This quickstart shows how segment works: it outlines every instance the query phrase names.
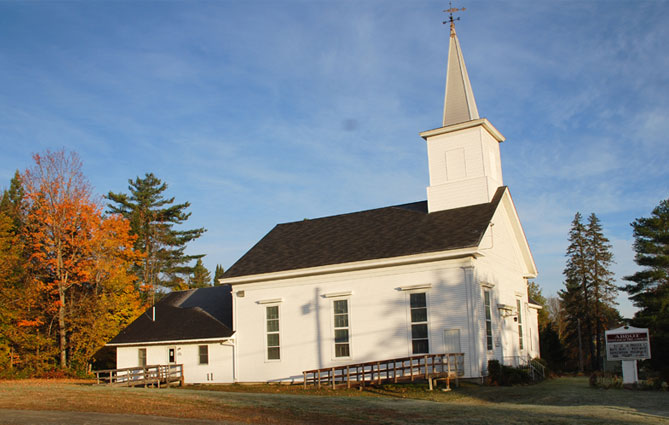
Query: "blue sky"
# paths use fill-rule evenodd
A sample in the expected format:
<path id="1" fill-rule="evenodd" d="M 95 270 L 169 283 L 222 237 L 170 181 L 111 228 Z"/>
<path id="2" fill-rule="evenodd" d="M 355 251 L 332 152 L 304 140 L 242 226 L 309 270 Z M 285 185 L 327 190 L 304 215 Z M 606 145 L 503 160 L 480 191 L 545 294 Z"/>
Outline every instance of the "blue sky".
<path id="1" fill-rule="evenodd" d="M 206 253 L 205 263 L 212 272 L 217 263 L 227 268 L 276 224 L 421 200 L 428 182 L 426 147 L 418 132 L 440 126 L 449 30 L 441 23 L 447 3 L 436 1 L 32 1 L 0 1 L 0 187 L 7 187 L 15 170 L 31 166 L 31 153 L 64 148 L 80 153 L 85 172 L 99 195 L 127 190 L 127 180 L 150 171 L 169 184 L 169 194 L 192 204 L 189 227 L 206 227 L 209 231 L 189 248 L 191 253 Z M 504 179 L 512 194 L 541 275 L 536 279 L 547 296 L 561 289 L 567 233 L 575 212 L 598 214 L 613 245 L 617 278 L 635 272 L 630 221 L 649 214 L 654 206 L 669 196 L 669 24 L 669 1 L 604 1 L 462 1 L 454 6 L 468 8 L 457 27 L 479 111 L 508 138 L 501 146 Z M 628 317 L 635 310 L 622 294 L 620 309 Z"/>

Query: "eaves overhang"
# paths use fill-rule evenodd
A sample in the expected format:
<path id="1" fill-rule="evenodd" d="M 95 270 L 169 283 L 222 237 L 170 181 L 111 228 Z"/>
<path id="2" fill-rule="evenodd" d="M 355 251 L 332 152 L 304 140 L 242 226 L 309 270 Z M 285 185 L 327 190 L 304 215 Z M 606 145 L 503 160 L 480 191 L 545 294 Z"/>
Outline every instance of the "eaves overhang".
<path id="1" fill-rule="evenodd" d="M 202 343 L 223 342 L 227 340 L 235 340 L 234 333 L 233 335 L 226 337 L 200 338 L 190 339 L 169 340 L 155 341 L 142 341 L 122 343 L 108 343 L 104 346 L 113 347 L 138 346 L 146 346 L 174 344 L 195 344 Z"/>
<path id="2" fill-rule="evenodd" d="M 248 275 L 228 278 L 223 278 L 218 281 L 222 284 L 235 285 L 267 281 L 347 272 L 379 268 L 424 263 L 452 259 L 456 259 L 472 257 L 476 258 L 485 255 L 480 251 L 478 246 L 428 253 L 410 255 L 381 259 L 377 259 L 307 268 L 259 274 Z"/>
<path id="3" fill-rule="evenodd" d="M 418 134 L 426 140 L 430 137 L 446 134 L 462 130 L 481 126 L 492 136 L 499 142 L 505 141 L 505 137 L 485 118 L 482 118 L 473 120 L 425 131 Z"/>

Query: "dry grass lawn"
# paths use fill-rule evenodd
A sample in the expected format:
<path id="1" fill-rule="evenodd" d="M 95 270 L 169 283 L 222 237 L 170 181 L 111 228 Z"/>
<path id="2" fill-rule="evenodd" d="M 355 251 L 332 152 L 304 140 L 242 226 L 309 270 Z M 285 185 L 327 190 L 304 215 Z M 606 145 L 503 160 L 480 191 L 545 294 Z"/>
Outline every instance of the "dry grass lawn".
<path id="1" fill-rule="evenodd" d="M 469 384 L 450 392 L 428 392 L 423 385 L 394 385 L 364 390 L 304 390 L 300 387 L 264 385 L 189 386 L 181 389 L 114 388 L 94 385 L 86 381 L 53 381 L 33 380 L 0 382 L 0 409 L 46 410 L 119 413 L 266 424 L 281 423 L 296 424 L 319 423 L 427 424 L 435 423 L 482 424 L 669 424 L 669 393 L 594 389 L 588 387 L 586 378 L 561 378 L 530 386 L 508 387 L 482 387 Z"/>

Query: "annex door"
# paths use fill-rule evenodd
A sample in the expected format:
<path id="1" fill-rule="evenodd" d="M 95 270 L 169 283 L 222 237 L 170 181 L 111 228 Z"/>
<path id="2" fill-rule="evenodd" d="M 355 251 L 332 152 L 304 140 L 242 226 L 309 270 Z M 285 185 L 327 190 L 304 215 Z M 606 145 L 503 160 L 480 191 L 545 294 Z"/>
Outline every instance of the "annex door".
<path id="1" fill-rule="evenodd" d="M 444 329 L 444 353 L 462 353 L 460 339 L 460 329 Z M 458 375 L 464 375 L 464 357 L 459 357 L 457 366 L 458 370 Z"/>

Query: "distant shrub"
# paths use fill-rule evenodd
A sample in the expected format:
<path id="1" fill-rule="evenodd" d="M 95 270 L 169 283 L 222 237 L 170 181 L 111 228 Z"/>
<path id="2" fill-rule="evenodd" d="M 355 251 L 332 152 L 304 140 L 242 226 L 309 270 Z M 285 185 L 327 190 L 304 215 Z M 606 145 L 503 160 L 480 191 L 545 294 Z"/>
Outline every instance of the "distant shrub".
<path id="1" fill-rule="evenodd" d="M 623 383 L 622 378 L 615 374 L 608 372 L 596 371 L 591 374 L 589 379 L 589 383 L 591 387 L 596 388 L 602 388 L 606 389 L 613 388 L 623 388 Z"/>
<path id="2" fill-rule="evenodd" d="M 505 366 L 500 364 L 499 360 L 490 360 L 488 363 L 488 376 L 487 380 L 490 385 L 512 386 L 513 385 L 526 384 L 532 382 L 531 376 L 526 370 L 522 369 Z"/>
<path id="3" fill-rule="evenodd" d="M 501 363 L 497 360 L 489 360 L 487 368 L 488 374 L 487 380 L 488 384 L 495 385 L 495 384 L 500 385 L 501 377 Z"/>

